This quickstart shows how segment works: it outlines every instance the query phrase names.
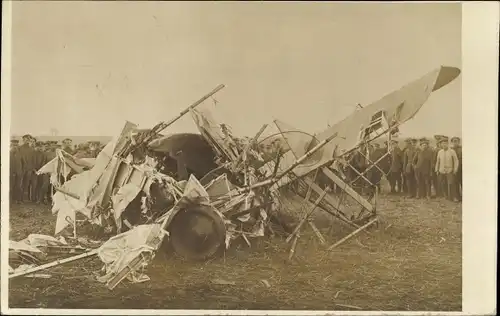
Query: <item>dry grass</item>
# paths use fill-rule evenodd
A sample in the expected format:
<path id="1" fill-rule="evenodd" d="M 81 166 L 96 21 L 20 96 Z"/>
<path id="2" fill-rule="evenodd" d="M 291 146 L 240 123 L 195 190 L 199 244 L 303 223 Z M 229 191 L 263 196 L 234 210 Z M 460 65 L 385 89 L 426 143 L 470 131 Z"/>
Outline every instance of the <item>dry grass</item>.
<path id="1" fill-rule="evenodd" d="M 256 240 L 249 249 L 245 244 L 234 245 L 223 257 L 204 263 L 183 262 L 179 259 L 160 254 L 146 271 L 152 281 L 140 284 L 122 283 L 112 292 L 94 279 L 93 272 L 101 268 L 99 259 L 90 259 L 51 269 L 52 279 L 17 278 L 10 282 L 10 307 L 52 308 L 217 309 L 285 309 L 348 310 L 350 305 L 366 310 L 461 310 L 461 205 L 452 202 L 433 200 L 429 201 L 411 200 L 400 197 L 381 196 L 379 205 L 380 225 L 371 229 L 372 235 L 361 234 L 327 254 L 309 228 L 304 229 L 297 248 L 296 259 L 287 263 L 289 245 L 279 237 Z M 55 221 L 48 208 L 14 205 L 11 210 L 11 239 L 18 240 L 32 233 L 52 234 Z M 330 236 L 323 224 L 321 229 L 329 243 L 333 243 L 348 233 L 341 224 Z M 221 285 L 214 283 L 215 278 L 235 283 L 233 285 Z M 325 219 L 317 219 L 321 223 L 325 223 Z"/>

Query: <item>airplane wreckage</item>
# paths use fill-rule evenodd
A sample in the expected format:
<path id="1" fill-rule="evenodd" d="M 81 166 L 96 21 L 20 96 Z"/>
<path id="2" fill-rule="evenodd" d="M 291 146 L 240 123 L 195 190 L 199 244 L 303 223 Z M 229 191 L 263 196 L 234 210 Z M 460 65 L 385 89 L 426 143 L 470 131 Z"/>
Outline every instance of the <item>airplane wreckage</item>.
<path id="1" fill-rule="evenodd" d="M 377 222 L 377 184 L 387 171 L 382 162 L 390 158 L 391 145 L 374 155 L 370 142 L 383 139 L 389 141 L 397 132 L 399 126 L 414 117 L 432 93 L 454 80 L 460 73 L 460 69 L 442 66 L 379 100 L 358 110 L 340 122 L 315 135 L 300 131 L 280 121 L 273 122 L 278 131 L 266 137 L 262 136 L 268 125 L 264 125 L 252 138 L 236 138 L 226 125 L 216 123 L 209 111 L 196 108 L 222 89 L 222 84 L 167 122 L 162 122 L 150 129 L 138 129 L 137 125 L 127 121 L 119 134 L 92 160 L 78 159 L 61 150 L 57 150 L 57 157 L 40 169 L 38 174 L 49 173 L 56 192 L 53 196 L 53 213 L 57 215 L 55 237 L 33 234 L 23 241 L 10 243 L 10 256 L 19 266 L 11 270 L 9 278 L 28 276 L 57 265 L 97 255 L 104 264 L 103 273 L 99 280 L 112 289 L 124 279 L 139 281 L 142 277 L 138 272 L 150 262 L 157 251 L 167 247 L 186 259 L 205 260 L 228 248 L 233 240 L 240 238 L 250 246 L 252 238 L 263 236 L 280 226 L 291 244 L 289 259 L 293 257 L 301 229 L 307 222 L 323 245 L 326 241 L 311 219 L 316 210 L 327 212 L 340 223 L 352 228 L 352 232 L 326 249 L 330 250 Z M 191 115 L 200 133 L 166 135 L 160 134 L 186 114 Z M 101 244 L 78 236 L 77 231 L 85 224 L 100 227 L 101 239 L 110 238 Z M 38 256 L 51 250 L 61 252 L 65 251 L 78 255 L 43 264 Z M 288 212 L 292 199 L 299 200 L 299 218 L 291 221 Z M 70 236 L 61 236 L 71 228 Z M 79 245 L 86 240 L 86 248 Z"/>

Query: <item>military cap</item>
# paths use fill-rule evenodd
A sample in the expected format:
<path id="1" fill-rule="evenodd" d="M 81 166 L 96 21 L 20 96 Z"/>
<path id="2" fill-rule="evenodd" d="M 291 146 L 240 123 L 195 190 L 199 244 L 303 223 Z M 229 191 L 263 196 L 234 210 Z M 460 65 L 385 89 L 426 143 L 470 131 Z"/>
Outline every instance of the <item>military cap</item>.
<path id="1" fill-rule="evenodd" d="M 12 138 L 11 143 L 18 144 L 19 142 L 19 140 L 17 139 L 13 139 Z"/>
<path id="2" fill-rule="evenodd" d="M 458 140 L 460 141 L 460 138 L 456 136 L 455 136 L 451 138 L 451 141 Z"/>
<path id="3" fill-rule="evenodd" d="M 72 139 L 68 138 L 66 138 L 62 141 L 64 142 L 68 142 L 66 141 L 72 142 Z"/>
<path id="4" fill-rule="evenodd" d="M 29 139 L 33 138 L 30 134 L 26 134 L 22 136 L 23 141 L 25 139 Z"/>
<path id="5" fill-rule="evenodd" d="M 412 140 L 411 138 L 407 138 L 406 140 L 405 138 L 405 143 L 409 143 L 413 141 Z"/>
<path id="6" fill-rule="evenodd" d="M 449 140 L 449 138 L 445 136 L 443 137 L 439 140 L 439 143 L 446 142 L 450 141 Z"/>
<path id="7" fill-rule="evenodd" d="M 415 142 L 417 142 L 417 139 L 415 138 L 410 138 L 410 141 L 414 143 Z"/>
<path id="8" fill-rule="evenodd" d="M 429 143 L 429 140 L 427 138 L 423 137 L 424 138 L 420 138 L 419 142 L 420 140 L 420 143 Z"/>
<path id="9" fill-rule="evenodd" d="M 42 141 L 36 141 L 36 145 L 39 146 L 45 145 L 44 144 L 44 142 Z"/>

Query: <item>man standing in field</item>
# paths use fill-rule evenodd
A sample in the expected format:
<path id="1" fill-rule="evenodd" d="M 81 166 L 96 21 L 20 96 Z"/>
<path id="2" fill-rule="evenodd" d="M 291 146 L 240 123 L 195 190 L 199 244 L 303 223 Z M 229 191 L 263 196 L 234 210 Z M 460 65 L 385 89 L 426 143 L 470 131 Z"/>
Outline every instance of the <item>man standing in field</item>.
<path id="1" fill-rule="evenodd" d="M 408 193 L 408 185 L 405 172 L 404 159 L 405 156 L 407 151 L 411 145 L 411 139 L 409 138 L 408 137 L 405 141 L 405 145 L 402 151 L 402 155 L 403 165 L 401 172 L 402 182 L 402 190 L 405 195 L 409 194 Z"/>
<path id="2" fill-rule="evenodd" d="M 391 163 L 388 178 L 390 185 L 391 189 L 390 194 L 403 193 L 402 182 L 403 158 L 403 151 L 399 147 L 397 140 L 391 140 L 390 144 L 391 154 Z"/>
<path id="3" fill-rule="evenodd" d="M 18 152 L 21 166 L 22 174 L 20 187 L 21 189 L 21 194 L 20 198 L 24 203 L 25 199 L 25 194 L 27 194 L 28 201 L 34 201 L 32 194 L 34 189 L 34 185 L 35 169 L 35 152 L 33 148 L 34 147 L 35 139 L 31 135 L 27 134 L 22 137 L 23 143 L 20 147 Z"/>
<path id="4" fill-rule="evenodd" d="M 39 174 L 38 177 L 38 203 L 48 204 L 49 200 L 50 186 L 50 174 Z M 39 151 L 39 159 L 38 163 L 39 165 L 38 170 L 55 157 L 55 152 L 54 155 L 50 155 L 51 145 L 51 141 L 46 141 L 48 142 L 40 144 Z"/>
<path id="5" fill-rule="evenodd" d="M 416 153 L 416 149 L 415 147 L 416 139 L 411 138 L 408 144 L 407 150 L 404 155 L 403 165 L 404 167 L 405 179 L 407 187 L 409 197 L 413 199 L 416 195 L 416 185 L 415 174 L 413 164 L 414 157 Z"/>
<path id="6" fill-rule="evenodd" d="M 460 202 L 462 198 L 462 150 L 461 141 L 459 137 L 454 137 L 451 139 L 453 151 L 454 150 L 456 152 L 458 160 L 458 169 L 456 175 L 455 182 L 456 196 Z"/>
<path id="7" fill-rule="evenodd" d="M 439 182 L 438 176 L 433 167 L 431 182 L 432 180 L 432 185 L 434 188 L 436 197 L 442 197 L 441 186 Z M 440 147 L 440 141 L 444 136 L 440 135 L 436 135 L 434 136 L 435 140 L 435 146 L 433 149 L 433 166 L 437 165 L 436 164 L 437 158 L 438 153 L 441 148 Z"/>
<path id="8" fill-rule="evenodd" d="M 420 140 L 420 149 L 415 154 L 413 163 L 414 167 L 417 185 L 418 198 L 424 198 L 429 199 L 431 194 L 430 189 L 431 188 L 430 183 L 431 175 L 433 171 L 433 159 L 434 153 L 429 147 L 429 142 L 425 137 Z"/>
<path id="9" fill-rule="evenodd" d="M 19 140 L 15 139 L 11 139 L 10 156 L 10 198 L 11 202 L 18 203 L 21 201 L 22 193 L 21 186 L 20 188 L 21 182 L 22 176 L 23 176 L 19 154 Z"/>
<path id="10" fill-rule="evenodd" d="M 369 166 L 366 166 L 370 169 L 366 171 L 366 175 L 368 179 L 376 188 L 381 193 L 381 181 L 384 174 L 388 173 L 389 169 L 389 158 L 386 154 L 386 150 L 380 147 L 380 145 L 376 143 L 370 151 L 368 157 L 371 162 Z M 372 162 L 375 165 L 371 166 Z"/>
<path id="11" fill-rule="evenodd" d="M 35 156 L 34 160 L 35 162 L 34 167 L 35 165 L 34 186 L 34 192 L 32 193 L 34 196 L 34 202 L 38 203 L 43 203 L 44 195 L 42 191 L 44 190 L 43 175 L 37 175 L 36 172 L 47 163 L 45 151 L 45 144 L 41 141 L 37 141 L 35 147 Z"/>
<path id="12" fill-rule="evenodd" d="M 458 201 L 455 196 L 456 190 L 454 186 L 455 177 L 458 170 L 459 164 L 458 158 L 456 153 L 453 149 L 449 148 L 448 139 L 447 137 L 440 140 L 441 148 L 438 154 L 436 162 L 435 171 L 438 175 L 439 181 L 441 185 L 443 192 L 448 199 L 452 201 Z"/>
<path id="13" fill-rule="evenodd" d="M 72 145 L 72 140 L 68 138 L 64 139 L 62 143 L 63 143 L 62 149 L 66 152 L 72 155 L 74 154 L 74 151 Z"/>

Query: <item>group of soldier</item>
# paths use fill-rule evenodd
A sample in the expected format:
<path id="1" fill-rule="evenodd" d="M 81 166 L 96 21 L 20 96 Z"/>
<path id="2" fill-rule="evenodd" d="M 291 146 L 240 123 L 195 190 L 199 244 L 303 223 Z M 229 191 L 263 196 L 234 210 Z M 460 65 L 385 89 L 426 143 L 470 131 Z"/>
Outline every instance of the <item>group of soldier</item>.
<path id="1" fill-rule="evenodd" d="M 405 140 L 405 147 L 401 149 L 398 140 L 391 140 L 387 145 L 391 149 L 386 173 L 390 186 L 390 194 L 403 194 L 411 198 L 420 198 L 443 197 L 453 201 L 461 201 L 462 193 L 462 152 L 461 141 L 459 137 L 448 138 L 442 135 L 435 135 L 435 146 L 430 146 L 430 141 L 426 138 L 417 139 L 411 138 Z M 56 141 L 40 142 L 30 135 L 23 135 L 22 144 L 16 139 L 11 140 L 10 161 L 10 183 L 11 201 L 18 203 L 27 201 L 39 203 L 50 203 L 53 190 L 50 183 L 50 176 L 46 174 L 37 175 L 37 170 L 56 157 L 56 149 L 61 149 L 77 158 L 95 158 L 103 146 L 98 142 L 91 142 L 74 146 L 69 138 L 63 140 L 61 144 Z"/>
<path id="2" fill-rule="evenodd" d="M 53 189 L 50 182 L 50 174 L 37 174 L 38 170 L 50 161 L 56 157 L 56 149 L 60 149 L 79 158 L 95 158 L 102 146 L 96 142 L 92 142 L 83 146 L 73 146 L 71 139 L 67 138 L 60 143 L 57 141 L 40 141 L 28 134 L 22 137 L 22 143 L 16 139 L 11 139 L 10 154 L 10 198 L 13 203 L 31 202 L 49 204 L 51 200 Z"/>
<path id="3" fill-rule="evenodd" d="M 411 198 L 420 198 L 443 197 L 456 202 L 461 201 L 462 195 L 462 152 L 461 141 L 459 137 L 452 137 L 451 140 L 446 136 L 440 135 L 435 135 L 435 147 L 430 147 L 430 140 L 426 138 L 416 139 L 412 138 L 405 140 L 405 146 L 402 150 L 397 141 L 392 140 L 389 146 L 391 146 L 391 156 L 390 169 L 387 177 L 389 181 L 391 189 L 390 194 L 404 194 Z"/>

